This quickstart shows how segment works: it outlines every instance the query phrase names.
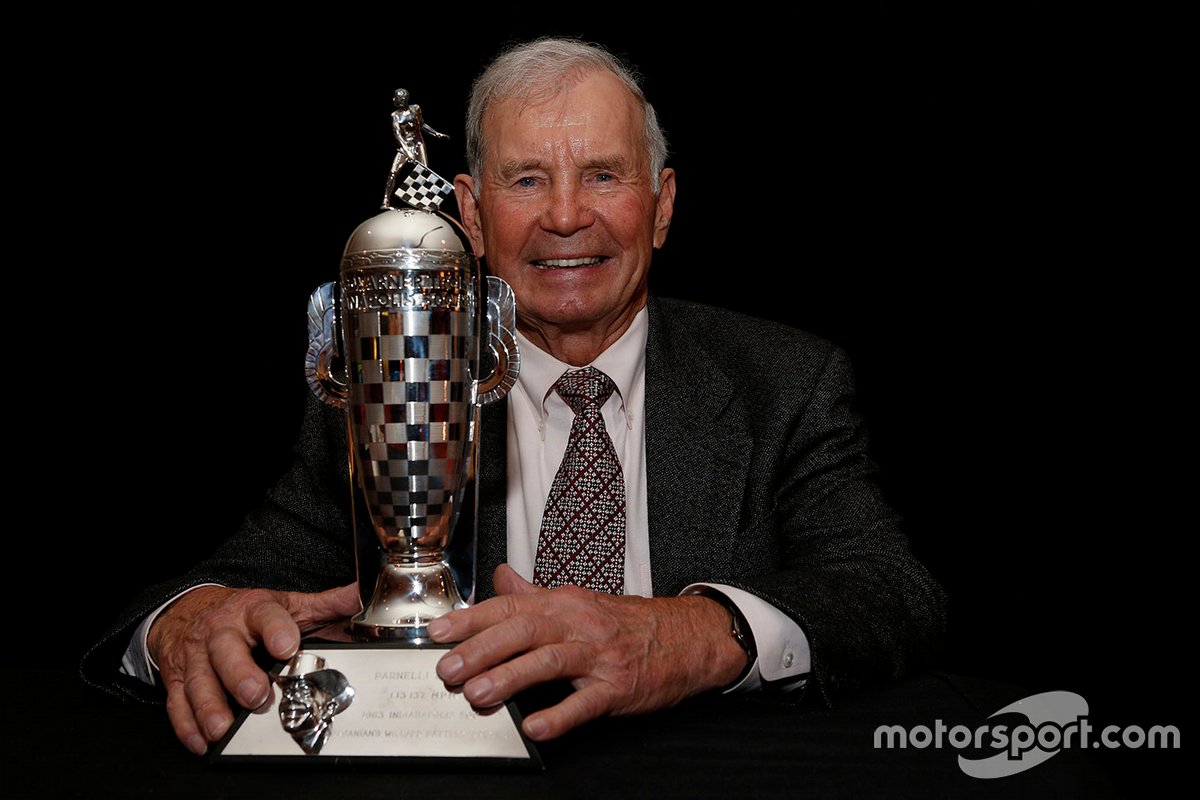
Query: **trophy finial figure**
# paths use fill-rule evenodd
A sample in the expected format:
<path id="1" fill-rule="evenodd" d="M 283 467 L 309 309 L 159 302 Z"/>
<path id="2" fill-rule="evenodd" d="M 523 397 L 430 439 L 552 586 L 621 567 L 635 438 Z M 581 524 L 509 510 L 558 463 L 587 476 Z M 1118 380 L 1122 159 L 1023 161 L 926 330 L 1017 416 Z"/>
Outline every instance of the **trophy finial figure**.
<path id="1" fill-rule="evenodd" d="M 394 103 L 396 107 L 391 116 L 392 129 L 398 148 L 393 161 L 385 189 L 382 208 L 389 209 L 393 207 L 391 198 L 396 189 L 397 177 L 403 167 L 410 163 L 424 167 L 428 166 L 424 137 L 425 132 L 438 139 L 447 139 L 451 137 L 434 129 L 424 122 L 421 106 L 410 102 L 408 90 L 399 87 L 394 93 Z"/>

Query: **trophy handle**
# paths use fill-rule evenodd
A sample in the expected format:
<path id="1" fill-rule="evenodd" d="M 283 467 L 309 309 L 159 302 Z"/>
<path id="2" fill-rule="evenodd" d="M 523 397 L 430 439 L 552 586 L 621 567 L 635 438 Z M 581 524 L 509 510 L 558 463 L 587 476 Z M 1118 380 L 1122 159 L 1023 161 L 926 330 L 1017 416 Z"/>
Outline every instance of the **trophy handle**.
<path id="1" fill-rule="evenodd" d="M 306 356 L 305 372 L 307 383 L 315 395 L 325 403 L 343 409 L 347 407 L 348 388 L 344 378 L 344 369 L 338 348 L 341 335 L 338 308 L 338 286 L 336 282 L 328 282 L 320 285 L 310 296 L 308 310 L 309 343 Z"/>
<path id="2" fill-rule="evenodd" d="M 492 276 L 487 276 L 487 301 L 486 305 L 487 345 L 493 360 L 493 368 L 490 374 L 476 381 L 478 402 L 482 405 L 491 403 L 505 396 L 517 380 L 520 367 L 519 353 L 514 334 L 516 327 L 516 304 L 514 292 L 505 280 Z"/>

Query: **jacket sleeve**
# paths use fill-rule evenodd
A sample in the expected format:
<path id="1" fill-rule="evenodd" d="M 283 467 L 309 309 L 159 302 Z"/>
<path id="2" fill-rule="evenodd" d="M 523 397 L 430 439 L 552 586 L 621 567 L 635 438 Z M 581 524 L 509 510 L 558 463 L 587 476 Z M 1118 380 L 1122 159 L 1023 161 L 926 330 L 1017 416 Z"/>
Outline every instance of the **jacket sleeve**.
<path id="1" fill-rule="evenodd" d="M 152 612 L 187 589 L 208 582 L 234 587 L 249 587 L 312 592 L 350 583 L 355 579 L 345 413 L 309 397 L 291 467 L 267 493 L 263 503 L 245 518 L 239 530 L 187 574 L 148 588 L 125 609 L 104 636 L 83 657 L 80 668 L 84 682 L 113 694 L 153 702 L 161 701 L 161 691 L 119 671 L 121 660 L 138 625 Z"/>
<path id="2" fill-rule="evenodd" d="M 770 417 L 787 422 L 756 433 L 757 464 L 769 463 L 768 496 L 758 504 L 768 512 L 750 522 L 743 534 L 748 542 L 771 542 L 770 569 L 725 580 L 772 603 L 797 621 L 809 639 L 812 656 L 811 682 L 827 704 L 836 691 L 897 678 L 932 660 L 945 626 L 945 594 L 930 573 L 912 554 L 898 514 L 887 504 L 879 486 L 877 468 L 868 455 L 866 430 L 854 406 L 854 382 L 850 364 L 843 351 L 827 345 L 827 357 L 817 369 L 807 397 L 776 391 L 776 406 Z"/>

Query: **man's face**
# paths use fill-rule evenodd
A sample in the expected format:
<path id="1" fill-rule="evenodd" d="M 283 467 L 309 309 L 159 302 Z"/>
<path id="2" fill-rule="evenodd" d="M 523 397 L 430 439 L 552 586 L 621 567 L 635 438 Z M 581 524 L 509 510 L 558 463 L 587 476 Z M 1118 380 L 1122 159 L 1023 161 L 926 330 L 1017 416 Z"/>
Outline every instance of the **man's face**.
<path id="1" fill-rule="evenodd" d="M 640 108 L 620 81 L 608 72 L 594 72 L 547 101 L 533 106 L 513 98 L 491 106 L 484 117 L 486 147 L 477 202 L 469 175 L 455 178 L 459 207 L 477 254 L 486 256 L 491 273 L 506 280 L 514 289 L 523 329 L 622 331 L 645 303 L 652 250 L 664 243 L 671 216 L 675 189 L 673 170 L 662 170 L 660 196 L 654 196 Z"/>

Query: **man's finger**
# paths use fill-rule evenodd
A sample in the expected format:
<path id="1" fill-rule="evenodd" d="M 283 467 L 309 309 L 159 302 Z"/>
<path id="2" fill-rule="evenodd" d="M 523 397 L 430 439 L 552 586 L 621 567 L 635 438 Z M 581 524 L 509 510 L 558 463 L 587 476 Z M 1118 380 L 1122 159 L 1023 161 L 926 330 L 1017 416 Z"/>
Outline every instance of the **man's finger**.
<path id="1" fill-rule="evenodd" d="M 463 683 L 463 693 L 467 700 L 477 707 L 490 707 L 506 701 L 521 691 L 554 680 L 579 678 L 586 675 L 594 659 L 594 650 L 579 642 L 549 643 L 498 665 Z"/>
<path id="2" fill-rule="evenodd" d="M 432 621 L 428 627 L 430 638 L 436 643 L 460 642 L 508 619 L 520 615 L 523 603 L 529 599 L 525 595 L 507 595 L 489 599 L 467 608 L 450 612 Z"/>
<path id="3" fill-rule="evenodd" d="M 201 732 L 209 742 L 219 741 L 233 721 L 233 714 L 227 702 L 223 688 L 207 659 L 195 658 L 189 662 L 187 673 L 182 679 L 182 691 Z"/>
<path id="4" fill-rule="evenodd" d="M 437 671 L 440 678 L 451 684 L 460 684 L 500 663 L 539 646 L 559 642 L 564 637 L 560 621 L 554 617 L 542 614 L 513 614 L 501 616 L 496 624 L 483 626 L 477 633 L 464 635 L 460 643 L 438 662 Z M 468 624 L 460 619 L 455 634 L 462 633 Z"/>
<path id="5" fill-rule="evenodd" d="M 318 625 L 356 613 L 360 607 L 356 583 L 315 594 L 275 592 L 263 590 L 246 593 L 244 603 L 244 617 L 246 630 L 254 640 L 262 642 L 273 657 L 285 661 L 298 651 L 301 639 L 301 627 Z M 270 681 L 254 661 L 244 640 L 232 630 L 215 633 L 208 642 L 210 663 L 214 664 L 222 683 L 244 708 L 257 709 L 270 695 Z"/>
<path id="6" fill-rule="evenodd" d="M 284 604 L 290 602 L 284 593 L 261 590 L 252 590 L 244 594 L 241 600 L 242 625 L 250 640 L 242 639 L 239 647 L 227 640 L 220 643 L 224 646 L 218 649 L 215 635 L 210 638 L 209 649 L 213 658 L 232 658 L 241 663 L 251 660 L 248 648 L 256 642 L 262 642 L 271 655 L 282 660 L 289 658 L 298 650 L 301 636 L 299 628 L 288 608 Z M 236 693 L 237 684 L 227 684 L 229 690 Z M 213 663 L 222 663 L 215 659 Z"/>
<path id="7" fill-rule="evenodd" d="M 611 689 L 606 683 L 596 682 L 576 690 L 559 703 L 526 717 L 522 724 L 522 729 L 529 738 L 535 741 L 543 741 L 555 738 L 576 727 L 610 712 L 614 707 Z"/>
<path id="8" fill-rule="evenodd" d="M 561 617 L 561 610 L 578 601 L 594 599 L 596 593 L 575 586 L 565 586 L 550 590 L 526 584 L 533 591 L 521 591 L 496 596 L 470 607 L 448 613 L 430 623 L 429 633 L 432 640 L 439 643 L 460 642 L 506 620 L 526 615 L 537 615 Z M 522 581 L 514 572 L 515 580 Z"/>
<path id="9" fill-rule="evenodd" d="M 357 583 L 353 583 L 314 594 L 290 592 L 285 594 L 284 603 L 295 622 L 303 630 L 309 630 L 357 614 L 362 608 Z"/>
<path id="10" fill-rule="evenodd" d="M 226 690 L 245 708 L 255 709 L 269 697 L 270 683 L 266 675 L 254 660 L 241 633 L 229 628 L 214 633 L 208 641 L 208 660 Z"/>
<path id="11" fill-rule="evenodd" d="M 512 568 L 507 564 L 501 564 L 495 570 L 493 580 L 496 595 L 528 594 L 546 591 L 543 587 L 537 586 L 525 580 Z"/>
<path id="12" fill-rule="evenodd" d="M 188 750 L 197 755 L 203 755 L 207 749 L 207 739 L 201 731 L 181 681 L 177 681 L 167 688 L 167 695 L 166 706 L 168 717 L 178 738 Z"/>

